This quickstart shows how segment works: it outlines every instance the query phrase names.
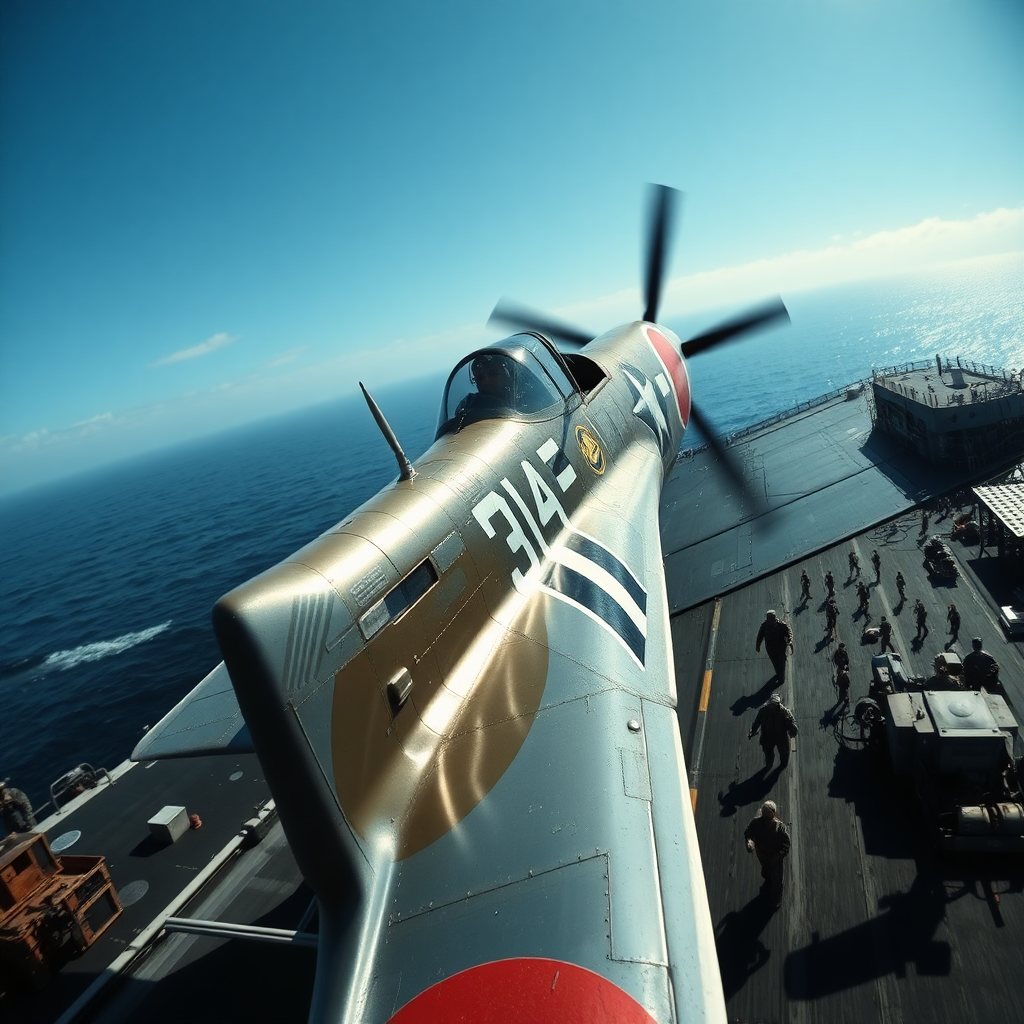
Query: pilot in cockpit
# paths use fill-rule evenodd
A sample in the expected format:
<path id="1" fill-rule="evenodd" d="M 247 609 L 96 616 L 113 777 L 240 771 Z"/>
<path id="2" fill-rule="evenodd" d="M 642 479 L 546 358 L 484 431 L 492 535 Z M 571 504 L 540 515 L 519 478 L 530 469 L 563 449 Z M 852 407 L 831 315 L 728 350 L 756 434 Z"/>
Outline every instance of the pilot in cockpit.
<path id="1" fill-rule="evenodd" d="M 446 385 L 437 436 L 450 431 L 457 431 L 467 424 L 486 419 L 531 416 L 559 406 L 570 389 L 569 384 L 561 393 L 551 378 L 552 371 L 544 367 L 535 353 L 524 342 L 513 345 L 510 341 L 505 343 L 512 351 L 490 350 L 480 351 L 466 358 L 453 372 Z"/>
<path id="2" fill-rule="evenodd" d="M 460 422 L 468 415 L 474 419 L 512 411 L 515 406 L 513 361 L 504 355 L 496 353 L 483 353 L 473 358 L 470 367 L 470 381 L 476 388 L 476 392 L 471 392 L 462 399 L 455 413 L 455 419 Z"/>
<path id="3" fill-rule="evenodd" d="M 492 400 L 494 404 L 504 406 L 513 406 L 512 361 L 504 356 L 496 354 L 481 354 L 473 359 L 471 366 L 470 379 L 476 385 L 479 395 Z"/>

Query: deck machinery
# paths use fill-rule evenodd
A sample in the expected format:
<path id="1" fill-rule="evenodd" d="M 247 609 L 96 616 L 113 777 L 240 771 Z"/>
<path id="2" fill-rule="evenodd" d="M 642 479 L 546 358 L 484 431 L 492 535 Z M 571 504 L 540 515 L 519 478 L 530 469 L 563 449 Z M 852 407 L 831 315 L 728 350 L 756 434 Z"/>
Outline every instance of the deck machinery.
<path id="1" fill-rule="evenodd" d="M 54 854 L 44 833 L 14 833 L 0 842 L 0 997 L 20 987 L 40 988 L 68 960 L 84 952 L 121 913 L 122 908 L 103 856 Z"/>
<path id="2" fill-rule="evenodd" d="M 940 850 L 1005 852 L 1024 851 L 1024 797 L 1019 776 L 1021 760 L 1014 757 L 1019 727 L 1002 695 L 955 689 L 888 692 L 884 697 L 885 730 L 895 776 L 911 785 L 921 802 Z"/>

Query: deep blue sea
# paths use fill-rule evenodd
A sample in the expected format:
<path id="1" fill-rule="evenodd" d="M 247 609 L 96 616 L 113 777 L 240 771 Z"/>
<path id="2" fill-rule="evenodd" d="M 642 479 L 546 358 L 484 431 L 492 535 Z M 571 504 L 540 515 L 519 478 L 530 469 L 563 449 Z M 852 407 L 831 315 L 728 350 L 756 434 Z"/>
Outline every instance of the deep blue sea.
<path id="1" fill-rule="evenodd" d="M 47 800 L 50 781 L 82 761 L 111 768 L 125 759 L 146 725 L 154 723 L 220 660 L 209 621 L 216 598 L 317 536 L 395 476 L 395 460 L 374 426 L 353 380 L 351 397 L 10 497 L 0 503 L 0 773 L 26 792 L 37 806 Z M 1024 254 L 975 261 L 926 274 L 880 279 L 785 296 L 793 325 L 694 359 L 690 365 L 695 400 L 722 433 L 729 433 L 870 374 L 871 369 L 944 355 L 1010 368 L 1024 367 Z M 411 458 L 423 453 L 432 441 L 443 376 L 392 387 L 375 395 Z M 704 315 L 670 323 L 684 337 L 713 323 Z"/>

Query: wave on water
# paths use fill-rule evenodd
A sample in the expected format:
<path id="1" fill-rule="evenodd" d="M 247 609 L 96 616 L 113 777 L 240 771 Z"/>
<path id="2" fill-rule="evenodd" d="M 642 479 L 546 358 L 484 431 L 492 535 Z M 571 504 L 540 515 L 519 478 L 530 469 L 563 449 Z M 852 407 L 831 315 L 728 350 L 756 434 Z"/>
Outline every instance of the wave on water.
<path id="1" fill-rule="evenodd" d="M 152 639 L 169 628 L 173 620 L 139 631 L 125 634 L 114 639 L 86 644 L 73 649 L 55 652 L 47 656 L 40 667 L 40 674 L 52 671 L 64 671 L 85 662 L 93 662 L 117 655 Z"/>

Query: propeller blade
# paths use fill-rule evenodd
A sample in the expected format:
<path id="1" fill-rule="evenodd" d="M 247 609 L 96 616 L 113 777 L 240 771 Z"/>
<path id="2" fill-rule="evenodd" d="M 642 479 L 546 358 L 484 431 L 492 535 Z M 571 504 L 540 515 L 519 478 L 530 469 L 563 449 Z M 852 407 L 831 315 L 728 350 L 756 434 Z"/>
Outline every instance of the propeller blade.
<path id="1" fill-rule="evenodd" d="M 688 340 L 682 344 L 682 354 L 687 358 L 735 338 L 744 333 L 767 325 L 774 320 L 782 318 L 789 320 L 788 311 L 781 299 L 777 299 L 739 318 L 727 322 L 712 330 Z"/>
<path id="2" fill-rule="evenodd" d="M 642 319 L 649 322 L 657 322 L 657 317 L 661 290 L 666 268 L 666 251 L 671 238 L 675 196 L 679 194 L 676 190 L 664 185 L 654 185 L 652 189 L 648 235 L 647 258 L 645 289 L 646 308 Z"/>
<path id="3" fill-rule="evenodd" d="M 698 410 L 691 402 L 690 418 L 696 425 L 717 457 L 718 461 L 741 496 L 745 507 L 752 509 L 759 515 L 767 511 L 767 506 L 763 496 L 754 493 L 745 478 L 740 463 L 719 437 L 713 426 Z"/>
<path id="4" fill-rule="evenodd" d="M 514 305 L 503 299 L 497 303 L 488 320 L 488 324 L 501 323 L 531 331 L 535 331 L 580 347 L 589 343 L 596 336 L 580 329 L 556 320 L 526 307 Z"/>

